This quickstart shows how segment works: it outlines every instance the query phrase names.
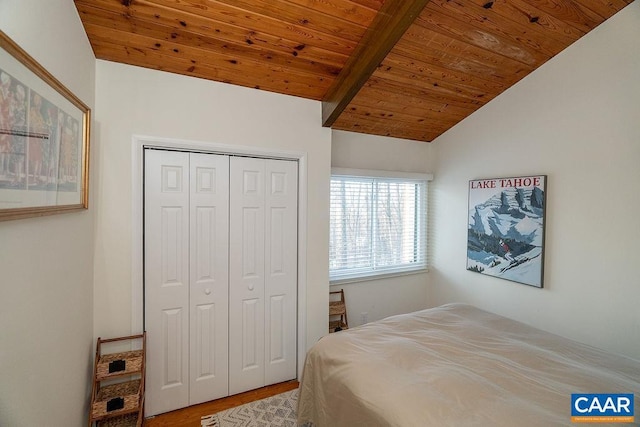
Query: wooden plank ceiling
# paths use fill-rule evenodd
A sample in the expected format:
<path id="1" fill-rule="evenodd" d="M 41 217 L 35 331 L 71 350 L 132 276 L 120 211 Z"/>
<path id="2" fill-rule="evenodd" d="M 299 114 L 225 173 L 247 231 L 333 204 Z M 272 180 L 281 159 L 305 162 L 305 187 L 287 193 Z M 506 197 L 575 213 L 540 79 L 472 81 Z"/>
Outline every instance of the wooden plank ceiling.
<path id="1" fill-rule="evenodd" d="M 623 8 L 633 0 L 265 0 L 74 0 L 97 58 L 311 99 L 323 101 L 323 124 L 337 129 L 423 141 L 432 140 L 482 106 Z"/>

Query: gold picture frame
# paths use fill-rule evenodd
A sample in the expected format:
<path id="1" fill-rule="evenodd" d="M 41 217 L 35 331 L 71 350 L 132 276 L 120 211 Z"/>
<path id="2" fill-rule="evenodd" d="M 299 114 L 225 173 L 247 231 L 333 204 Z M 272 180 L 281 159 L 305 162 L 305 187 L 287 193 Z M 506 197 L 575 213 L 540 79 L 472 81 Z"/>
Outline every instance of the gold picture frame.
<path id="1" fill-rule="evenodd" d="M 2 31 L 0 31 L 0 221 L 72 212 L 88 208 L 89 144 L 91 109 Z"/>

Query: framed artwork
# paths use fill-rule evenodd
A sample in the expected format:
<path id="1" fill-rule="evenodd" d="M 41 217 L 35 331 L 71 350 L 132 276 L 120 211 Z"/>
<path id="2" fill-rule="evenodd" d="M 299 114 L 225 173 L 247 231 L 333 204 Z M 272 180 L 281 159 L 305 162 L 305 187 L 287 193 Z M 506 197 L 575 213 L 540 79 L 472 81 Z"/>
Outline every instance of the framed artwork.
<path id="1" fill-rule="evenodd" d="M 467 270 L 478 273 L 497 277 L 540 288 L 543 288 L 544 252 L 546 197 L 546 175 L 483 179 L 469 181 L 467 264 Z"/>
<path id="2" fill-rule="evenodd" d="M 55 214 L 88 208 L 88 176 L 90 109 L 4 33 L 0 31 L 0 221 Z"/>

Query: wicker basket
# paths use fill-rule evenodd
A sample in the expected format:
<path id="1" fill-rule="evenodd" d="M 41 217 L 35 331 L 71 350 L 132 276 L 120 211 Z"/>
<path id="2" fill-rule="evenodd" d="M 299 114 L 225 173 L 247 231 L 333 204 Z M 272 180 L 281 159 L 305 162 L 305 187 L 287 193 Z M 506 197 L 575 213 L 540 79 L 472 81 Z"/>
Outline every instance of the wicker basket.
<path id="1" fill-rule="evenodd" d="M 142 350 L 136 350 L 127 352 L 107 354 L 101 356 L 99 359 L 96 372 L 97 380 L 102 380 L 129 374 L 140 371 L 143 361 L 143 354 Z"/>
<path id="2" fill-rule="evenodd" d="M 99 338 L 97 339 L 94 363 L 94 373 L 92 382 L 91 403 L 89 407 L 88 427 L 100 426 L 107 427 L 142 427 L 144 402 L 145 364 L 146 332 L 141 334 L 105 339 Z M 142 340 L 142 349 L 130 351 L 103 354 L 102 345 L 116 343 L 124 344 L 128 341 L 131 346 L 135 340 Z M 108 385 L 101 384 L 107 380 Z"/>
<path id="3" fill-rule="evenodd" d="M 141 414 L 137 413 L 131 413 L 106 419 L 98 422 L 96 427 L 138 427 L 142 425 Z"/>
<path id="4" fill-rule="evenodd" d="M 138 411 L 140 407 L 141 380 L 134 380 L 106 386 L 100 388 L 97 394 L 96 399 L 92 406 L 92 418 L 97 419 L 118 414 L 124 414 Z"/>

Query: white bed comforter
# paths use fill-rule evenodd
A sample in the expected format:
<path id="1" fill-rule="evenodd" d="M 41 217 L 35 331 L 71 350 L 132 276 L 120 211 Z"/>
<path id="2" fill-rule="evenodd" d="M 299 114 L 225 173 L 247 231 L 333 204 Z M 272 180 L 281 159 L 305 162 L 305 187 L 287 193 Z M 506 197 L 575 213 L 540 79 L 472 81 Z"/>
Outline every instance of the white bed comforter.
<path id="1" fill-rule="evenodd" d="M 463 304 L 449 304 L 441 307 L 393 317 L 329 335 L 321 339 L 307 354 L 298 400 L 298 424 L 319 427 L 395 426 L 410 427 L 445 426 L 536 426 L 571 425 L 571 393 L 635 393 L 635 407 L 640 409 L 640 362 L 608 353 Z"/>

